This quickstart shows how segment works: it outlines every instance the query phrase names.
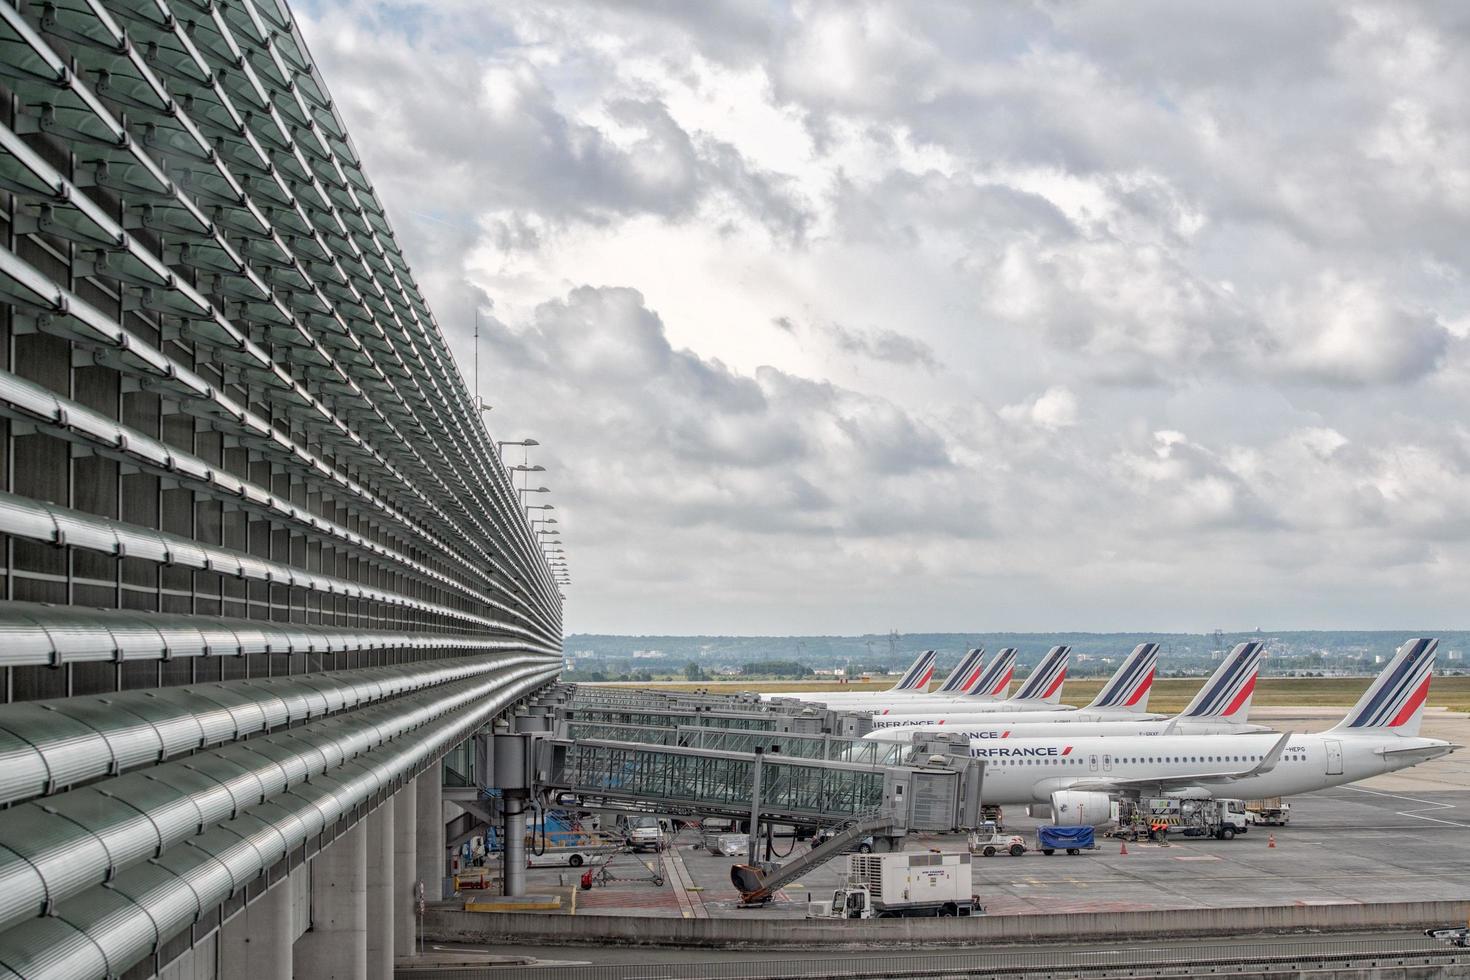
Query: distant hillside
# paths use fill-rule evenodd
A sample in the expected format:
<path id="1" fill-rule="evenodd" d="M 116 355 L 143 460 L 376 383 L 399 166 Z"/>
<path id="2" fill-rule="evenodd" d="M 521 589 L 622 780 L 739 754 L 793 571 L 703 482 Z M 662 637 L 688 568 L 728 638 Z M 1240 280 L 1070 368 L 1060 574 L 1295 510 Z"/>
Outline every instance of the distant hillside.
<path id="1" fill-rule="evenodd" d="M 1247 633 L 909 633 L 893 638 L 880 634 L 853 636 L 695 636 L 571 634 L 563 645 L 568 657 L 601 665 L 644 668 L 660 674 L 692 663 L 706 669 L 732 668 L 755 661 L 794 661 L 816 669 L 843 666 L 868 670 L 901 669 L 921 650 L 938 649 L 941 668 L 954 664 L 966 648 L 980 645 L 991 651 L 1010 646 L 1018 648 L 1021 665 L 1033 665 L 1046 650 L 1056 644 L 1069 644 L 1074 650 L 1073 675 L 1108 672 L 1109 663 L 1143 641 L 1160 642 L 1165 673 L 1196 673 L 1209 664 L 1214 654 L 1246 639 L 1265 640 L 1268 650 L 1267 673 L 1297 672 L 1317 668 L 1331 672 L 1371 670 L 1378 657 L 1388 658 L 1407 637 L 1426 634 L 1440 637 L 1440 668 L 1469 666 L 1470 632 L 1404 629 L 1400 631 L 1259 631 Z"/>

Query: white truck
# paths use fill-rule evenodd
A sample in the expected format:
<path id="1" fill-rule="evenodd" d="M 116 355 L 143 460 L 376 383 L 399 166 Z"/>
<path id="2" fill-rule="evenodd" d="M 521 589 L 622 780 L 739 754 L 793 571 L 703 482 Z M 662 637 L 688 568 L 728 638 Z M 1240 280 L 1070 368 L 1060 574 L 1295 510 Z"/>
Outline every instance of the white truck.
<path id="1" fill-rule="evenodd" d="M 966 916 L 984 911 L 972 893 L 971 854 L 966 853 L 906 852 L 849 856 L 846 880 L 834 892 L 830 903 L 815 901 L 809 905 L 809 916 L 857 919 L 892 917 L 933 917 Z"/>
<path id="2" fill-rule="evenodd" d="M 1279 796 L 1258 800 L 1250 800 L 1245 803 L 1246 815 L 1249 822 L 1256 825 L 1285 826 L 1290 822 L 1291 804 L 1283 801 Z"/>
<path id="3" fill-rule="evenodd" d="M 1134 839 L 1141 836 L 1156 837 L 1211 837 L 1221 840 L 1231 840 L 1237 835 L 1247 833 L 1250 825 L 1244 800 L 1232 799 L 1168 797 L 1118 801 L 1114 815 L 1118 828 L 1113 835 Z"/>

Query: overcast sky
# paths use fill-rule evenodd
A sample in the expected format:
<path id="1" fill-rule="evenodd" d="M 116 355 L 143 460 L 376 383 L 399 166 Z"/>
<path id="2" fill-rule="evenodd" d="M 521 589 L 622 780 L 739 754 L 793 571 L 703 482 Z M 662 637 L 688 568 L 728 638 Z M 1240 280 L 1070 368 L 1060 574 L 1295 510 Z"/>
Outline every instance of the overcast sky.
<path id="1" fill-rule="evenodd" d="M 297 5 L 302 27 L 442 327 L 471 375 L 473 309 L 482 310 L 480 385 L 496 439 L 535 438 L 572 567 L 567 630 L 639 633 L 1466 626 L 1470 543 L 1470 111 L 1470 5 L 1443 3 L 1076 3 L 472 0 L 415 5 L 314 0 Z"/>

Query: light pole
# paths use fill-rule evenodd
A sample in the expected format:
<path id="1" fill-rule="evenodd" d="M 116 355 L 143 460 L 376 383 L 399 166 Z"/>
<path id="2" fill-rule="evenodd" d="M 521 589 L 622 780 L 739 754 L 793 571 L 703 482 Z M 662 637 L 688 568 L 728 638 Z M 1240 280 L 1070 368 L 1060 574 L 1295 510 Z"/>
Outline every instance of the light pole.
<path id="1" fill-rule="evenodd" d="M 543 486 L 544 487 L 532 488 L 526 487 L 518 488 L 517 492 L 521 494 L 528 493 L 547 493 L 551 492 L 550 489 Z"/>
<path id="2" fill-rule="evenodd" d="M 545 472 L 545 467 L 539 464 L 533 465 L 518 464 L 508 467 L 512 475 L 512 484 L 514 487 L 514 473 L 529 474 L 535 472 Z M 523 481 L 528 480 L 527 476 Z"/>
<path id="3" fill-rule="evenodd" d="M 503 455 L 503 449 L 507 446 L 535 447 L 541 445 L 538 441 L 532 438 L 517 440 L 496 440 L 497 451 Z M 523 463 L 525 460 L 523 455 Z"/>

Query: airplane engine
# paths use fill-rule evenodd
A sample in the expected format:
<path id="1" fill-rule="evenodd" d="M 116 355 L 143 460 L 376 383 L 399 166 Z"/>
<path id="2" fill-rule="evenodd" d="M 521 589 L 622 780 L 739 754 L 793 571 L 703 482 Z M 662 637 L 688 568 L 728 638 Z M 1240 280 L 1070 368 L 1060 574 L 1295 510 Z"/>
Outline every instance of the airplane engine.
<path id="1" fill-rule="evenodd" d="M 1081 791 L 1059 791 L 1052 794 L 1051 803 L 1057 825 L 1099 826 L 1112 821 L 1111 799 L 1108 793 Z"/>

